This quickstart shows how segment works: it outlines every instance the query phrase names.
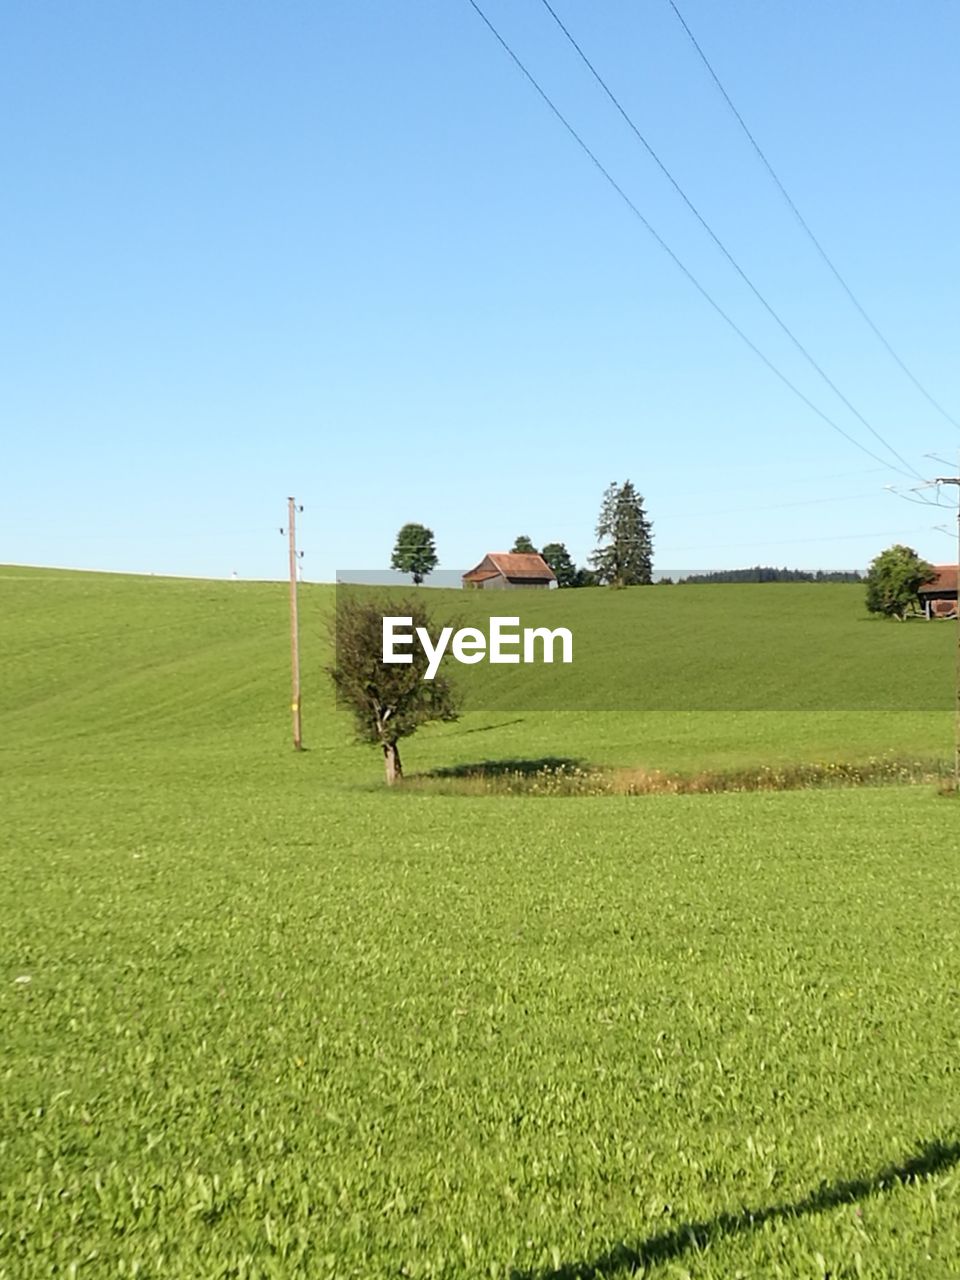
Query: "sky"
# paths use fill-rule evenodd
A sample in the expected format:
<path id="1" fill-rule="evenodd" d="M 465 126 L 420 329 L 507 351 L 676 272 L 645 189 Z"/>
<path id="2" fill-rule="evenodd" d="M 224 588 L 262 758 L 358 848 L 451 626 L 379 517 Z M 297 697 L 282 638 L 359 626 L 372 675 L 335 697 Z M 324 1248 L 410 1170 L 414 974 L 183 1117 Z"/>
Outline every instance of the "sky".
<path id="1" fill-rule="evenodd" d="M 765 564 L 855 569 L 896 540 L 939 562 L 955 557 L 955 512 L 927 506 L 912 486 L 951 469 L 925 455 L 956 459 L 960 431 L 933 408 L 892 360 L 827 271 L 737 125 L 666 0 L 553 0 L 555 9 L 655 150 L 753 282 L 882 441 L 819 378 L 699 226 L 537 0 L 478 0 L 489 18 L 644 217 L 770 361 L 862 448 L 831 428 L 778 379 L 712 309 L 573 140 L 465 0 L 274 2 L 14 0 L 0 15 L 0 280 L 1 562 L 212 577 L 271 578 L 286 574 L 286 497 L 297 496 L 306 580 L 387 565 L 398 527 L 414 520 L 433 529 L 442 567 L 463 570 L 526 533 L 538 545 L 562 540 L 579 563 L 590 554 L 603 490 L 630 478 L 646 499 L 659 571 Z M 958 422 L 960 119 L 960 8 L 943 0 L 676 1 L 688 23 L 796 203 L 874 321 L 926 388 Z"/>

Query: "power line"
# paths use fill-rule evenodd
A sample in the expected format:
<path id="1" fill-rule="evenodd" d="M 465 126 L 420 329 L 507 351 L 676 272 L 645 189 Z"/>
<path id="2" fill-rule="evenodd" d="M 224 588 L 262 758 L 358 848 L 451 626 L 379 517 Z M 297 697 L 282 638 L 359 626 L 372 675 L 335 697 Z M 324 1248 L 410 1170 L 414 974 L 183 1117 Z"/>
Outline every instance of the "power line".
<path id="1" fill-rule="evenodd" d="M 675 511 L 657 517 L 657 524 L 672 520 L 689 520 L 691 516 L 709 519 L 730 515 L 744 515 L 835 503 L 859 501 L 880 496 L 885 490 L 874 490 L 869 492 L 796 500 L 751 506 L 737 506 L 719 510 L 694 508 Z M 886 492 L 897 492 L 888 487 Z"/>
<path id="2" fill-rule="evenodd" d="M 490 20 L 475 0 L 467 0 L 500 45 L 557 119 L 637 219 L 710 306 L 778 379 L 824 422 L 862 452 L 885 467 L 901 474 L 908 474 L 875 453 L 849 433 L 805 395 L 764 353 L 746 334 L 694 275 L 648 220 L 556 105 Z M 910 479 L 919 475 L 910 468 Z"/>
<path id="3" fill-rule="evenodd" d="M 943 504 L 938 501 L 932 502 L 924 498 L 912 497 L 905 493 L 892 489 L 890 491 L 894 496 L 917 505 L 922 505 L 930 507 L 938 507 L 942 508 Z"/>
<path id="4" fill-rule="evenodd" d="M 899 355 L 860 302 L 850 286 L 824 248 L 797 206 L 737 108 L 683 16 L 674 0 L 667 0 L 727 105 L 786 203 L 821 258 L 858 312 L 888 353 L 919 392 L 938 413 L 953 426 L 960 429 L 960 422 L 949 413 L 926 388 Z"/>
<path id="5" fill-rule="evenodd" d="M 820 484 L 835 480 L 855 478 L 889 472 L 890 465 L 886 463 L 881 466 L 860 469 L 838 473 L 823 474 L 822 472 L 811 475 L 791 475 L 791 481 L 799 485 L 806 484 Z M 762 476 L 752 484 L 744 487 L 738 487 L 724 486 L 724 494 L 728 497 L 739 493 L 754 494 L 757 490 L 758 485 L 762 486 L 767 482 Z M 778 462 L 778 478 L 781 466 Z"/>
<path id="6" fill-rule="evenodd" d="M 934 480 L 923 481 L 910 489 L 906 493 L 892 485 L 883 486 L 887 491 L 904 500 L 912 502 L 918 505 L 925 505 L 935 507 L 942 507 L 943 505 L 940 500 L 941 494 L 938 481 Z M 936 500 L 932 501 L 924 495 L 923 491 L 932 488 L 937 488 Z M 948 466 L 952 464 L 932 453 L 928 453 L 923 456 L 943 463 Z"/>
<path id="7" fill-rule="evenodd" d="M 876 531 L 869 533 L 845 534 L 799 538 L 781 539 L 774 541 L 764 541 L 763 546 L 786 546 L 824 542 L 864 540 L 870 538 L 901 536 L 908 536 L 929 531 L 927 526 L 922 528 Z M 734 549 L 756 545 L 752 543 L 739 543 L 737 544 L 711 544 L 713 550 Z M 699 550 L 700 544 L 671 549 L 672 553 Z"/>
<path id="8" fill-rule="evenodd" d="M 772 318 L 806 360 L 863 426 L 901 463 L 919 477 L 912 465 L 897 451 L 847 398 L 754 283 L 690 198 L 628 113 L 548 0 L 540 1 L 638 140 L 719 250 Z"/>

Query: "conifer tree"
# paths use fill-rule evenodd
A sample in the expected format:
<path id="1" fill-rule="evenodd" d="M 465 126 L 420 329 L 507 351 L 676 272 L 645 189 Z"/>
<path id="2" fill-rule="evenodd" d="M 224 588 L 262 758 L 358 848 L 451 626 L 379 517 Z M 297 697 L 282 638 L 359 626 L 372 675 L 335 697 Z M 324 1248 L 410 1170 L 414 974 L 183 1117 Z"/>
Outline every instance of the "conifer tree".
<path id="1" fill-rule="evenodd" d="M 619 587 L 649 584 L 652 580 L 652 560 L 653 548 L 652 525 L 645 512 L 643 499 L 629 479 L 621 484 L 611 483 L 605 491 L 596 530 L 597 536 L 601 543 L 591 557 L 598 580 L 602 583 Z"/>

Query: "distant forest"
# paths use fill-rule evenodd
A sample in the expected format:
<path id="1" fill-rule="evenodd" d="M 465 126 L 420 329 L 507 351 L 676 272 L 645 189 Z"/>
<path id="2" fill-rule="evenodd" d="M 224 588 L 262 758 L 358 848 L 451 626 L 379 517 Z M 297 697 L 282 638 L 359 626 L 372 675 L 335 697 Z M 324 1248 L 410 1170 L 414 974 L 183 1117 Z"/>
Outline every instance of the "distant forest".
<path id="1" fill-rule="evenodd" d="M 783 568 L 757 566 L 750 568 L 720 571 L 691 575 L 678 579 L 679 583 L 754 583 L 777 582 L 810 582 L 855 583 L 864 581 L 864 576 L 857 571 L 827 570 L 807 571 Z"/>

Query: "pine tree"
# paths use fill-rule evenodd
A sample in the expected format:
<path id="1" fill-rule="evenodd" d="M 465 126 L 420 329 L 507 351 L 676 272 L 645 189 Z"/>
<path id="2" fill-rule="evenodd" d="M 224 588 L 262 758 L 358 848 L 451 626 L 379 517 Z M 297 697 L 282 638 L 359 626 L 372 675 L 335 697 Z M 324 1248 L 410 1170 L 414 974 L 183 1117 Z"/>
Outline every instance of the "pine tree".
<path id="1" fill-rule="evenodd" d="M 645 512 L 643 499 L 630 480 L 620 485 L 611 482 L 604 495 L 596 531 L 601 543 L 591 557 L 598 579 L 601 583 L 616 586 L 646 585 L 652 582 L 652 558 L 653 548 L 652 525 Z"/>
<path id="2" fill-rule="evenodd" d="M 518 535 L 512 548 L 512 553 L 537 553 L 537 549 L 527 535 Z"/>

